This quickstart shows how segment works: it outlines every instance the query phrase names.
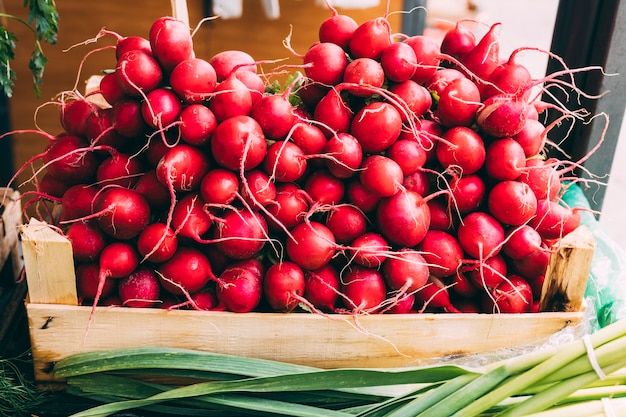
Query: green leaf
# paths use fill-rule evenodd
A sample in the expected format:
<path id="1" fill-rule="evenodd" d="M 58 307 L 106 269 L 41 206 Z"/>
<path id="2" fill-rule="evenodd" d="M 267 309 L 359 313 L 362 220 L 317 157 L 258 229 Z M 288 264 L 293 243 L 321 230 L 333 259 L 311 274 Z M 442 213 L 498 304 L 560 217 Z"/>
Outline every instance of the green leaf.
<path id="1" fill-rule="evenodd" d="M 41 40 L 50 44 L 55 44 L 57 40 L 59 16 L 53 1 L 51 0 L 25 0 L 25 7 L 29 6 L 28 23 L 30 24 L 35 23 L 38 40 Z"/>
<path id="2" fill-rule="evenodd" d="M 14 59 L 14 52 L 17 39 L 13 33 L 8 31 L 2 26 L 0 26 L 0 86 L 6 97 L 10 98 L 12 95 L 12 91 L 16 77 L 15 73 L 12 69 L 10 61 Z"/>

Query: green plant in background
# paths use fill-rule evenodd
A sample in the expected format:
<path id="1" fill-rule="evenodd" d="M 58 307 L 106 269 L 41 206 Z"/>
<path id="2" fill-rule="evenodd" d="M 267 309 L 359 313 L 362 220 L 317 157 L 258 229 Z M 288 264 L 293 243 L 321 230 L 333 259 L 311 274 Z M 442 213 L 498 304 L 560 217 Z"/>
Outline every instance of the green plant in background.
<path id="1" fill-rule="evenodd" d="M 35 36 L 34 46 L 29 61 L 29 68 L 33 77 L 33 85 L 36 96 L 40 97 L 40 87 L 43 82 L 44 69 L 48 62 L 43 52 L 41 44 L 43 42 L 53 45 L 57 40 L 59 17 L 54 0 L 24 0 L 24 7 L 29 9 L 27 21 L 16 16 L 0 12 L 0 18 L 13 20 L 28 27 Z M 0 87 L 5 96 L 10 98 L 13 92 L 14 82 L 16 75 L 11 66 L 18 39 L 3 23 L 0 27 Z"/>
<path id="2" fill-rule="evenodd" d="M 20 416 L 32 407 L 43 402 L 48 394 L 44 391 L 39 390 L 22 373 L 18 363 L 23 362 L 28 365 L 32 366 L 25 357 L 19 357 L 10 359 L 0 358 L 0 416 Z"/>

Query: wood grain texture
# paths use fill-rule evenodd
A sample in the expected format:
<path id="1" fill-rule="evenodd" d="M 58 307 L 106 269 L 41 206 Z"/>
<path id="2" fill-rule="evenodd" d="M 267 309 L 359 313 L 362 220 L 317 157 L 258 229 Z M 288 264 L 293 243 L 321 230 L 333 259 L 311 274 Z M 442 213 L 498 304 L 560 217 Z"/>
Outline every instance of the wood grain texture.
<path id="1" fill-rule="evenodd" d="M 29 303 L 27 307 L 36 379 L 42 381 L 51 379 L 52 375 L 46 372 L 52 363 L 71 354 L 80 352 L 146 346 L 161 346 L 193 349 L 281 361 L 325 368 L 358 367 L 403 367 L 430 363 L 450 355 L 495 353 L 501 349 L 537 346 L 547 342 L 549 337 L 563 328 L 580 323 L 583 313 L 487 314 L 449 314 L 375 315 L 358 317 L 358 326 L 351 316 L 333 316 L 333 319 L 306 313 L 247 313 L 211 312 L 113 307 L 98 307 L 87 333 L 86 328 L 91 308 Z"/>

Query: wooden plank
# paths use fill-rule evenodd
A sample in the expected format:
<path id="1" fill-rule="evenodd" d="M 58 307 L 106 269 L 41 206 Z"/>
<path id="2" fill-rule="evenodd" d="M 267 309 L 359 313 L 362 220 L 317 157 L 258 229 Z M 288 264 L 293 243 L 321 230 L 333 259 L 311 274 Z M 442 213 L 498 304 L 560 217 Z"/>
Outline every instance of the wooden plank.
<path id="1" fill-rule="evenodd" d="M 587 227 L 581 226 L 560 240 L 558 244 L 553 247 L 553 252 L 547 269 L 539 305 L 539 311 L 580 311 L 582 306 L 587 282 L 591 267 L 595 246 L 595 239 Z"/>
<path id="2" fill-rule="evenodd" d="M 66 356 L 80 352 L 144 346 L 162 346 L 186 348 L 275 360 L 326 368 L 351 367 L 397 367 L 423 364 L 451 355 L 488 353 L 512 347 L 539 346 L 558 330 L 580 323 L 584 313 L 485 314 L 445 314 L 375 315 L 358 317 L 358 327 L 351 316 L 333 316 L 333 319 L 309 313 L 249 313 L 211 312 L 115 307 L 98 307 L 87 333 L 86 328 L 91 308 L 31 303 L 27 305 L 36 379 L 41 381 L 51 379 L 50 364 Z"/>
<path id="3" fill-rule="evenodd" d="M 29 291 L 29 302 L 40 303 L 74 305 L 78 305 L 74 265 L 71 244 L 68 239 L 53 230 L 47 223 L 31 218 L 29 223 L 21 227 L 22 241 L 22 248 Z"/>
<path id="4" fill-rule="evenodd" d="M 19 266 L 15 263 L 19 263 L 19 251 L 18 226 L 22 224 L 22 211 L 20 199 L 20 192 L 9 188 L 0 188 L 0 268 L 10 257 L 15 267 Z M 22 268 L 15 268 L 17 270 Z"/>

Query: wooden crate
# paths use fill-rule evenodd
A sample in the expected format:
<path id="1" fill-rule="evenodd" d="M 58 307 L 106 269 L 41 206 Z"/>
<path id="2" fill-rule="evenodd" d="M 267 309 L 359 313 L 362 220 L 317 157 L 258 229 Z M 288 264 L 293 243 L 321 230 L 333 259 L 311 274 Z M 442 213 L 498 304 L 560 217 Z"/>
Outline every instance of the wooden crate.
<path id="1" fill-rule="evenodd" d="M 19 192 L 9 188 L 0 188 L 0 357 L 11 355 L 22 348 L 23 342 L 19 347 L 15 344 L 21 340 L 18 333 L 22 330 L 21 326 L 25 324 L 25 313 L 23 301 L 27 292 L 26 281 L 20 278 L 23 267 L 18 229 L 22 222 L 22 209 Z"/>
<path id="2" fill-rule="evenodd" d="M 36 380 L 51 380 L 51 364 L 71 354 L 88 351 L 144 346 L 163 346 L 187 348 L 277 360 L 326 368 L 351 367 L 395 367 L 429 363 L 444 356 L 494 352 L 500 349 L 545 343 L 551 335 L 563 328 L 581 323 L 583 317 L 580 288 L 586 282 L 594 246 L 593 239 L 584 227 L 564 239 L 550 269 L 569 275 L 570 280 L 554 280 L 553 290 L 559 293 L 560 306 L 567 305 L 570 311 L 523 314 L 428 314 L 359 316 L 357 320 L 350 316 L 336 315 L 329 317 L 305 313 L 249 313 L 211 312 L 113 307 L 98 307 L 87 334 L 86 329 L 91 307 L 78 306 L 70 243 L 44 223 L 32 221 L 22 228 L 22 244 L 29 288 L 27 308 Z"/>

